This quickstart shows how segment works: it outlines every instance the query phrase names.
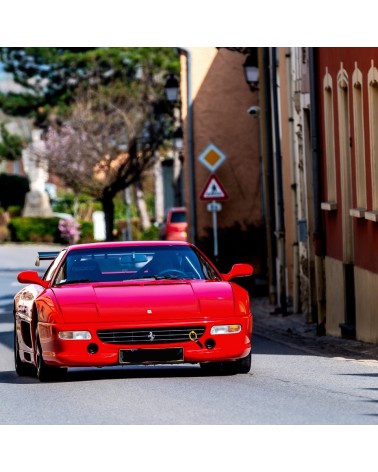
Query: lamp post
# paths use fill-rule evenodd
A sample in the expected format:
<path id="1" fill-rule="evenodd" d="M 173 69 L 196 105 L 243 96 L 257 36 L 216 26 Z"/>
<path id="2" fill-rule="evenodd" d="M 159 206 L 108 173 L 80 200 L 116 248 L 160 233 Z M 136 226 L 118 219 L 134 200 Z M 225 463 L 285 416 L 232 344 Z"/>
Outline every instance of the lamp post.
<path id="1" fill-rule="evenodd" d="M 251 91 L 255 91 L 258 90 L 259 74 L 258 59 L 258 55 L 257 48 L 251 48 L 251 52 L 247 56 L 245 61 L 243 65 L 244 72 L 246 81 L 250 87 Z"/>

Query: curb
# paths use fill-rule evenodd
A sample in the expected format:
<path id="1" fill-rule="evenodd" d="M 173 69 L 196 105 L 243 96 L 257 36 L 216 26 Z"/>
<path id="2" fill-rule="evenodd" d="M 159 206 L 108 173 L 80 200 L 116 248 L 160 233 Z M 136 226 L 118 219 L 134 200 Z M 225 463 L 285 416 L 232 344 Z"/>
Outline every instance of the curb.
<path id="1" fill-rule="evenodd" d="M 290 314 L 286 316 L 271 314 L 274 310 L 274 306 L 268 304 L 268 298 L 257 298 L 252 300 L 252 312 L 254 316 L 254 322 L 253 333 L 266 338 L 309 353 L 315 355 L 320 355 L 330 357 L 338 357 L 358 361 L 369 361 L 378 367 L 378 345 L 350 339 L 340 338 L 328 335 L 322 336 L 318 336 L 316 332 L 316 323 L 307 324 L 305 314 Z"/>

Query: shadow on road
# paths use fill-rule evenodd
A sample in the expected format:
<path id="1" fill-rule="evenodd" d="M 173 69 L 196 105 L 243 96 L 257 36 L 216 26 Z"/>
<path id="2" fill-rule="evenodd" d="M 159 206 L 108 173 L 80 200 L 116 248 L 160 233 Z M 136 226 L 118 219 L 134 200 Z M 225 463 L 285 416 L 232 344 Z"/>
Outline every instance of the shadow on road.
<path id="1" fill-rule="evenodd" d="M 101 380 L 132 379 L 171 378 L 204 377 L 212 377 L 232 376 L 236 375 L 222 372 L 217 374 L 213 374 L 206 373 L 197 365 L 192 365 L 174 366 L 170 366 L 131 366 L 123 367 L 119 366 L 99 369 L 94 368 L 88 369 L 69 369 L 66 375 L 60 380 L 55 380 L 47 383 L 58 383 L 81 382 Z M 43 385 L 45 383 L 40 383 L 37 378 L 31 376 L 20 377 L 13 371 L 4 371 L 0 373 L 0 384 L 31 384 L 35 383 Z"/>
<path id="2" fill-rule="evenodd" d="M 354 373 L 340 374 L 338 375 L 347 376 L 364 377 L 378 377 L 378 373 L 374 372 L 375 373 Z"/>
<path id="3" fill-rule="evenodd" d="M 8 331 L 6 332 L 0 333 L 0 343 L 13 351 L 14 344 L 14 340 L 13 329 L 12 331 Z"/>

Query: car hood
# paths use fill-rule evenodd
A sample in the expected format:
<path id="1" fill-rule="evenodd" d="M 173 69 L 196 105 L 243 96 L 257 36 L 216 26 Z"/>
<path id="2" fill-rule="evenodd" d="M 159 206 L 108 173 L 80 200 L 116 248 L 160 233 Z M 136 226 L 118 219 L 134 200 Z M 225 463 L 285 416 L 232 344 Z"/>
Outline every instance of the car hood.
<path id="1" fill-rule="evenodd" d="M 181 320 L 189 318 L 224 317 L 234 316 L 234 299 L 232 287 L 228 282 L 204 281 L 165 281 L 157 281 L 111 284 L 85 284 L 70 286 L 53 287 L 53 290 L 61 309 L 65 322 L 99 321 L 103 322 L 118 321 L 133 321 L 170 320 Z"/>

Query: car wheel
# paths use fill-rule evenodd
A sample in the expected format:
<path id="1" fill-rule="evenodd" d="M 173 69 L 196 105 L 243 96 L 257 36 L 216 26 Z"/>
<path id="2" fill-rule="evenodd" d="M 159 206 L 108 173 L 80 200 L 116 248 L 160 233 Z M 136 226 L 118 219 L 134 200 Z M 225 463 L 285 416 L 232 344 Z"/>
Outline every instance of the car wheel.
<path id="1" fill-rule="evenodd" d="M 42 354 L 42 350 L 38 333 L 38 330 L 36 330 L 36 366 L 37 378 L 42 382 L 54 380 L 59 380 L 66 374 L 67 370 L 66 368 L 53 367 L 49 366 L 44 362 Z"/>
<path id="2" fill-rule="evenodd" d="M 231 361 L 221 362 L 219 368 L 219 372 L 226 375 L 245 374 L 249 372 L 251 367 L 251 351 L 247 356 L 241 359 L 235 361 Z"/>
<path id="3" fill-rule="evenodd" d="M 245 374 L 249 372 L 251 368 L 251 362 L 252 358 L 251 351 L 247 356 L 237 361 L 236 362 L 238 366 L 238 373 Z"/>
<path id="4" fill-rule="evenodd" d="M 15 370 L 18 376 L 27 376 L 32 374 L 32 366 L 22 361 L 20 356 L 19 349 L 19 344 L 16 329 L 16 325 L 14 328 L 14 358 Z"/>

